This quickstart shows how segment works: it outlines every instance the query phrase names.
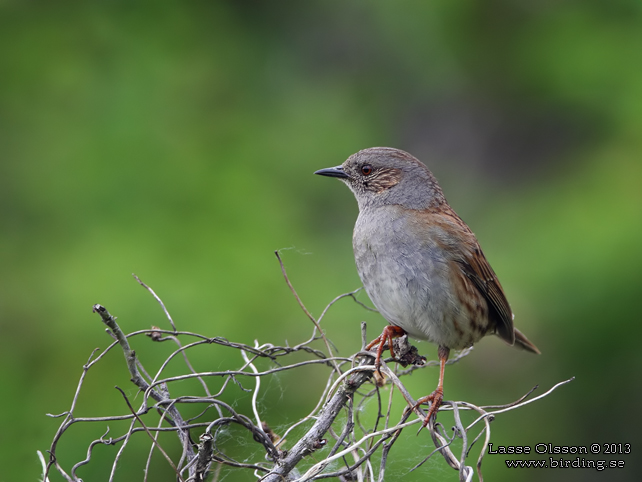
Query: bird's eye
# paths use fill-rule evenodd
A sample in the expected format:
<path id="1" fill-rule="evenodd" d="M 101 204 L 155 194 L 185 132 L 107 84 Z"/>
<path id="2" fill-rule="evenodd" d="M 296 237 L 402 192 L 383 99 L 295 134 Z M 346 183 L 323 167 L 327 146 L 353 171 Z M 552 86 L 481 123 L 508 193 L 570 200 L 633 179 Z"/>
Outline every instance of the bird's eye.
<path id="1" fill-rule="evenodd" d="M 368 164 L 366 164 L 361 167 L 361 171 L 363 175 L 367 176 L 371 174 L 373 170 L 372 166 Z"/>

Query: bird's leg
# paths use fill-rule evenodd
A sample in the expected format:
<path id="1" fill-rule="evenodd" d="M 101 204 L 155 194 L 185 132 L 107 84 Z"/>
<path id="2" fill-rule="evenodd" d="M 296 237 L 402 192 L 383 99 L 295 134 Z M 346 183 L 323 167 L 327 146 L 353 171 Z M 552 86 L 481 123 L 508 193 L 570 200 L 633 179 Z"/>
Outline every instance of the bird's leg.
<path id="1" fill-rule="evenodd" d="M 395 355 L 392 340 L 403 336 L 407 333 L 401 328 L 394 325 L 387 325 L 384 329 L 381 335 L 367 345 L 365 350 L 369 350 L 375 345 L 379 344 L 375 360 L 376 371 L 381 375 L 380 369 L 381 361 L 381 356 L 383 352 L 386 340 L 388 343 L 391 355 L 394 359 Z"/>
<path id="2" fill-rule="evenodd" d="M 424 403 L 431 402 L 431 404 L 427 415 L 423 423 L 423 428 L 427 425 L 432 417 L 435 416 L 443 400 L 443 384 L 445 365 L 448 359 L 450 349 L 439 345 L 438 352 L 438 356 L 440 363 L 440 372 L 438 385 L 435 391 L 434 391 L 429 395 L 418 400 L 414 408 L 418 407 Z"/>

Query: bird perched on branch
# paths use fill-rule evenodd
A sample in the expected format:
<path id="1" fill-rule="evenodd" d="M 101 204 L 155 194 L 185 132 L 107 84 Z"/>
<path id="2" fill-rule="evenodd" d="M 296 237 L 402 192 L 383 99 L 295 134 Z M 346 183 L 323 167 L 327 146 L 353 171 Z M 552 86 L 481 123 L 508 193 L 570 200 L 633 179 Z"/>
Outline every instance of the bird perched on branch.
<path id="1" fill-rule="evenodd" d="M 357 269 L 366 291 L 375 306 L 390 324 L 367 348 L 378 346 L 375 365 L 379 371 L 381 357 L 386 341 L 394 358 L 392 339 L 405 335 L 437 344 L 440 369 L 438 386 L 431 394 L 420 399 L 416 405 L 431 402 L 424 426 L 437 411 L 443 400 L 444 369 L 450 350 L 468 348 L 486 335 L 495 334 L 507 343 L 537 354 L 540 350 L 513 326 L 513 314 L 497 277 L 484 255 L 474 234 L 448 204 L 438 183 L 428 168 L 410 154 L 394 148 L 376 147 L 358 151 L 339 166 L 318 170 L 315 174 L 338 178 L 350 188 L 358 201 L 359 215 L 353 232 L 353 245 Z"/>

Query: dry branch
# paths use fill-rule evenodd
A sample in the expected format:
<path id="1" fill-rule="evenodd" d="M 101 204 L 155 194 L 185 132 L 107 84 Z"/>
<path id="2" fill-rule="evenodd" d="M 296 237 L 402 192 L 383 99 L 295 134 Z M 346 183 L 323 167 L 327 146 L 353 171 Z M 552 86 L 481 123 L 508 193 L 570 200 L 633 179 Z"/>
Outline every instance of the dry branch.
<path id="1" fill-rule="evenodd" d="M 411 412 L 416 402 L 401 380 L 416 369 L 434 364 L 418 354 L 405 337 L 394 341 L 397 367 L 394 371 L 384 362 L 380 368 L 386 379 L 373 381 L 374 353 L 361 351 L 350 357 L 333 356 L 331 342 L 322 329 L 321 321 L 331 307 L 341 299 L 350 298 L 358 302 L 355 295 L 358 290 L 338 296 L 326 308 L 317 320 L 312 316 L 296 293 L 279 258 L 279 262 L 287 284 L 313 325 L 311 338 L 293 346 L 280 346 L 269 343 L 249 345 L 178 330 L 164 304 L 152 289 L 136 277 L 137 281 L 152 294 L 159 303 L 173 330 L 164 330 L 154 327 L 125 334 L 111 314 L 101 305 L 93 306 L 115 340 L 98 356 L 93 352 L 84 366 L 69 411 L 59 415 L 63 420 L 53 439 L 43 477 L 46 482 L 53 467 L 66 481 L 79 481 L 78 471 L 90 463 L 96 446 L 111 445 L 119 447 L 113 459 L 110 481 L 116 479 L 116 467 L 124 451 L 133 440 L 142 443 L 141 435 L 151 442 L 143 481 L 147 479 L 154 451 L 162 454 L 177 480 L 189 482 L 218 478 L 224 466 L 230 470 L 251 470 L 260 481 L 303 481 L 337 477 L 343 480 L 382 481 L 394 446 L 404 429 L 414 425 L 418 427 L 426 415 L 420 407 Z M 483 480 L 481 466 L 491 436 L 490 423 L 497 415 L 543 398 L 570 380 L 565 380 L 537 397 L 527 399 L 531 392 L 509 405 L 480 407 L 465 401 L 444 401 L 439 419 L 443 420 L 446 412 L 452 411 L 455 425 L 453 434 L 449 436 L 441 423 L 431 422 L 427 428 L 435 446 L 413 470 L 435 454 L 440 454 L 449 466 L 458 471 L 460 480 L 472 480 L 474 469 L 467 461 L 475 444 L 480 448 L 474 464 L 479 480 Z M 307 416 L 278 429 L 283 433 L 277 435 L 264 421 L 257 402 L 262 393 L 262 380 L 282 372 L 320 364 L 328 367 L 328 376 L 320 397 Z M 136 410 L 121 389 L 125 402 L 122 413 L 104 417 L 76 417 L 78 398 L 90 369 L 116 346 L 122 350 L 132 382 L 141 392 L 140 408 Z M 118 421 L 129 421 L 128 430 L 113 437 L 108 437 L 109 429 L 100 438 L 89 442 L 86 457 L 67 470 L 59 463 L 56 455 L 63 437 L 68 440 L 67 430 L 76 423 L 97 423 L 103 425 Z M 193 348 L 203 345 L 233 349 L 240 354 L 239 368 L 233 370 L 197 371 L 188 357 Z M 129 339 L 147 334 L 153 342 L 169 342 L 178 346 L 152 375 L 148 375 L 141 360 L 129 345 Z M 242 460 L 232 457 L 226 450 L 223 434 L 230 425 L 240 427 L 259 451 L 254 451 Z M 250 414 L 239 413 L 221 398 L 232 384 L 252 393 Z M 378 414 L 372 425 L 365 425 L 358 414 L 365 403 L 373 399 L 377 400 Z M 197 379 L 204 394 L 171 395 L 179 390 L 178 381 Z M 180 455 L 164 449 L 163 442 L 168 432 L 174 432 L 182 445 Z M 167 365 L 177 357 L 184 359 L 185 370 L 182 375 L 164 376 Z M 462 422 L 461 412 L 474 411 L 479 416 L 467 426 Z M 187 406 L 201 406 L 198 416 L 187 419 L 183 415 Z M 393 391 L 397 391 L 404 400 L 405 406 L 393 404 Z M 293 353 L 304 353 L 305 361 L 287 362 Z M 380 396 L 382 383 L 391 386 L 387 400 Z M 149 417 L 151 412 L 160 413 L 160 420 L 154 425 Z M 258 359 L 268 360 L 271 366 L 260 370 Z M 211 382 L 222 379 L 222 387 L 212 391 Z M 461 441 L 457 455 L 452 447 L 455 438 Z M 362 326 L 362 348 L 367 340 L 364 322 Z M 464 351 L 451 359 L 455 363 L 470 351 Z M 359 390 L 366 384 L 371 387 L 365 394 Z"/>

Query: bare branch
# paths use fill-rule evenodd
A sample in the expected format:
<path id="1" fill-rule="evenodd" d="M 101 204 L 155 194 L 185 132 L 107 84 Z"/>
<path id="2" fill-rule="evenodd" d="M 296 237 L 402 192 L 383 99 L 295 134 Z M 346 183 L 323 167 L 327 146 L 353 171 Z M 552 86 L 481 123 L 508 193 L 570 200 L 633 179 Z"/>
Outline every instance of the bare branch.
<path id="1" fill-rule="evenodd" d="M 287 284 L 298 303 L 304 312 L 313 323 L 316 329 L 320 334 L 323 339 L 325 344 L 328 351 L 328 357 L 332 357 L 332 349 L 330 343 L 326 337 L 318 322 L 311 314 L 304 305 L 290 281 L 287 275 L 285 268 L 278 251 L 275 251 L 275 254 L 278 260 L 284 277 Z M 336 363 L 333 363 L 336 373 L 341 373 Z M 330 306 L 335 302 L 333 301 Z M 326 310 L 324 310 L 324 315 Z"/>
<path id="2" fill-rule="evenodd" d="M 162 308 L 175 333 L 177 331 L 176 327 L 172 318 L 165 306 L 163 302 L 153 289 L 144 283 L 136 274 L 132 273 L 132 275 L 140 285 L 149 291 Z"/>
<path id="3" fill-rule="evenodd" d="M 135 278 L 160 304 L 174 331 L 155 328 L 124 333 L 112 315 L 101 305 L 94 306 L 114 340 L 99 354 L 95 349 L 84 366 L 68 411 L 51 417 L 61 417 L 61 422 L 49 449 L 49 461 L 43 468 L 43 482 L 48 480 L 49 471 L 54 467 L 66 481 L 79 482 L 78 472 L 99 455 L 93 449 L 100 445 L 116 446 L 109 481 L 117 479 L 120 458 L 144 433 L 151 443 L 144 469 L 147 481 L 154 450 L 158 450 L 175 471 L 177 480 L 188 482 L 206 481 L 213 469 L 217 479 L 226 475 L 222 470 L 250 470 L 258 480 L 267 482 L 304 481 L 336 477 L 342 480 L 383 481 L 388 463 L 394 455 L 393 448 L 406 428 L 421 425 L 426 416 L 402 381 L 414 371 L 439 362 L 425 360 L 404 336 L 393 341 L 396 358 L 382 361 L 382 377 L 374 378 L 374 352 L 365 351 L 367 340 L 365 322 L 361 327 L 361 350 L 350 357 L 333 356 L 332 343 L 321 329 L 320 322 L 340 299 L 355 298 L 357 290 L 337 296 L 325 308 L 317 320 L 307 310 L 292 286 L 277 251 L 284 278 L 303 311 L 313 321 L 312 336 L 294 346 L 255 342 L 251 345 L 229 341 L 224 338 L 177 330 L 163 302 L 149 286 Z M 438 423 L 431 419 L 426 431 L 435 445 L 411 471 L 437 454 L 458 473 L 461 481 L 471 480 L 474 473 L 483 481 L 482 462 L 492 437 L 490 423 L 502 414 L 542 399 L 573 379 L 557 384 L 539 396 L 531 398 L 532 390 L 511 404 L 479 406 L 466 401 L 443 401 Z M 131 381 L 142 394 L 140 408 L 136 411 L 121 388 L 128 410 L 106 416 L 77 416 L 79 396 L 92 366 L 105 360 L 106 353 L 118 346 L 122 350 Z M 319 385 L 318 397 L 303 418 L 290 421 L 277 432 L 265 423 L 271 414 L 260 412 L 259 401 L 264 394 L 263 381 L 285 371 L 299 371 L 303 377 L 308 366 L 328 366 L 326 382 Z M 93 423 L 106 427 L 103 436 L 87 443 L 87 454 L 67 471 L 57 459 L 56 453 L 69 428 L 77 423 Z M 191 363 L 188 355 L 198 347 L 208 347 L 212 350 L 235 350 L 241 356 L 234 370 L 204 371 Z M 156 342 L 170 341 L 178 347 L 150 371 L 146 371 L 144 359 L 131 348 L 130 341 L 136 338 L 144 355 L 158 346 Z M 247 413 L 239 412 L 223 399 L 236 386 L 252 395 Z M 182 372 L 168 376 L 167 367 L 177 356 L 184 361 Z M 180 455 L 163 447 L 168 437 L 179 437 Z M 187 392 L 185 380 L 196 379 L 200 385 L 197 394 Z M 462 420 L 462 412 L 475 412 L 478 416 L 466 426 Z M 241 439 L 244 453 L 240 456 L 228 445 Z M 470 350 L 462 350 L 448 362 L 455 363 L 467 356 Z M 452 411 L 453 432 L 449 432 L 443 425 L 451 416 Z M 109 422 L 119 427 L 114 436 L 110 438 Z M 479 451 L 474 463 L 470 462 L 473 447 Z M 381 390 L 384 385 L 391 387 L 387 395 Z M 156 413 L 160 414 L 160 420 L 150 418 Z M 216 380 L 216 389 L 211 389 L 211 383 Z M 291 356 L 300 353 L 295 362 Z"/>

